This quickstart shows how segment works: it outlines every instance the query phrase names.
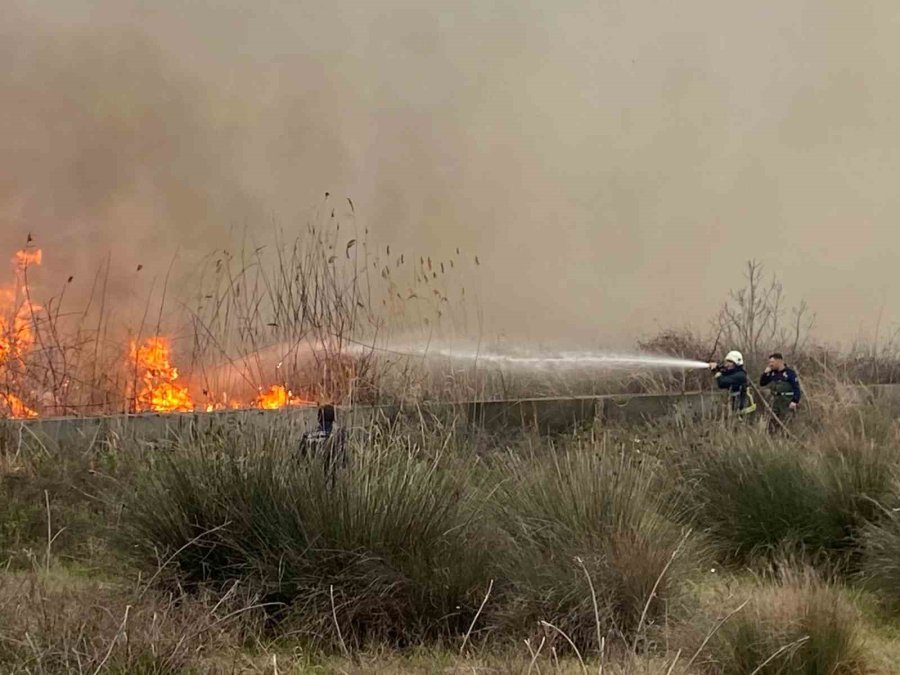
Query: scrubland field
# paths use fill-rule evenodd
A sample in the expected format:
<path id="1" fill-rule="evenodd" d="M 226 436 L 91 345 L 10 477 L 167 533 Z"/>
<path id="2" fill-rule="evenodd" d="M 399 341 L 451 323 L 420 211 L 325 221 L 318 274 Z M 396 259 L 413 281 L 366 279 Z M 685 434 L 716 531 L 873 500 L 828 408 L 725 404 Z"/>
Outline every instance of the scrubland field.
<path id="1" fill-rule="evenodd" d="M 425 418 L 370 429 L 350 441 L 349 459 L 331 475 L 322 461 L 298 458 L 295 430 L 278 427 L 257 435 L 226 428 L 153 446 L 106 438 L 63 447 L 22 433 L 4 436 L 0 480 L 0 671 L 12 673 L 286 673 L 342 672 L 609 673 L 892 673 L 900 665 L 900 430 L 889 410 L 843 403 L 819 393 L 830 405 L 812 406 L 792 435 L 772 438 L 754 426 L 734 427 L 723 421 L 665 421 L 630 429 L 573 429 L 570 434 L 542 438 L 512 431 L 501 438 L 447 429 Z"/>
<path id="2" fill-rule="evenodd" d="M 900 675 L 900 237 L 897 233 L 900 118 L 900 3 L 792 0 L 780 3 L 664 2 L 276 2 L 137 0 L 3 0 L 0 14 L 0 675 L 296 675 L 334 673 L 588 675 Z M 798 374 L 804 394 L 794 417 L 776 426 L 758 376 L 778 352 Z M 732 419 L 711 371 L 734 350 L 742 353 L 758 410 L 750 420 Z M 328 405 L 337 411 L 337 434 L 309 453 L 302 426 Z"/>
<path id="3" fill-rule="evenodd" d="M 378 349 L 373 338 L 390 327 L 401 335 L 456 336 L 478 334 L 463 299 L 465 289 L 441 278 L 464 266 L 462 254 L 445 261 L 374 250 L 329 219 L 275 249 L 276 265 L 256 254 L 217 252 L 201 272 L 196 304 L 178 319 L 146 300 L 138 323 L 130 327 L 108 308 L 102 283 L 81 312 L 59 312 L 63 295 L 38 298 L 31 281 L 43 259 L 31 242 L 17 256 L 0 347 L 0 418 L 281 407 L 319 402 L 401 404 L 406 417 L 358 431 L 339 465 L 298 453 L 299 431 L 275 415 L 264 431 L 223 424 L 199 434 L 149 443 L 113 433 L 61 444 L 41 437 L 19 420 L 0 420 L 0 673 L 295 673 L 360 672 L 819 674 L 900 672 L 900 431 L 891 409 L 845 396 L 849 385 L 900 381 L 896 334 L 866 346 L 831 349 L 809 339 L 813 318 L 807 306 L 787 307 L 780 283 L 748 263 L 744 287 L 731 292 L 705 332 L 666 331 L 637 342 L 637 352 L 698 360 L 739 345 L 754 376 L 770 349 L 782 349 L 800 371 L 807 396 L 790 432 L 770 437 L 761 423 L 736 425 L 724 419 L 661 419 L 635 428 L 577 428 L 549 437 L 512 429 L 495 436 L 428 417 L 421 403 L 615 392 L 689 391 L 711 387 L 709 372 L 694 370 L 563 371 L 495 369 Z M 186 345 L 166 326 L 186 330 Z"/>

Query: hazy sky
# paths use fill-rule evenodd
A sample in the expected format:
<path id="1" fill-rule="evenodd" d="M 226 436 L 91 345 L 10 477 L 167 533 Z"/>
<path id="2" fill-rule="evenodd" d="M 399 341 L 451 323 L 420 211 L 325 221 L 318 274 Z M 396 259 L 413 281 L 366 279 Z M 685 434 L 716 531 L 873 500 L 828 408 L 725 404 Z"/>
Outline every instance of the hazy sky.
<path id="1" fill-rule="evenodd" d="M 186 260 L 219 246 L 233 227 L 265 232 L 273 219 L 290 225 L 319 203 L 324 192 L 350 196 L 374 237 L 405 250 L 443 255 L 459 246 L 480 256 L 479 301 L 496 330 L 533 339 L 625 343 L 660 326 L 698 324 L 713 314 L 728 288 L 740 284 L 743 261 L 755 257 L 783 279 L 791 300 L 807 299 L 818 314 L 818 334 L 846 340 L 873 328 L 880 306 L 889 324 L 900 322 L 900 230 L 900 5 L 894 0 L 786 0 L 760 3 L 674 0 L 381 2 L 161 1 L 6 0 L 0 32 L 0 246 L 11 253 L 30 230 L 45 248 L 46 273 L 88 275 L 111 252 L 124 270 L 141 261 L 151 274 L 163 274 L 176 248 Z"/>

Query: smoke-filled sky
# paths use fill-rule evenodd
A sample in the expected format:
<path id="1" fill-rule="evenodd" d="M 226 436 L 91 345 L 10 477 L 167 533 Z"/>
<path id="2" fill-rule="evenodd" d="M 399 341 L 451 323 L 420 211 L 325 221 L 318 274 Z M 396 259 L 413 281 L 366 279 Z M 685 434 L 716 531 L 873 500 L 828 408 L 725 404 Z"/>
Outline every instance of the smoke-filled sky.
<path id="1" fill-rule="evenodd" d="M 353 197 L 360 220 L 378 240 L 439 257 L 459 246 L 483 262 L 467 284 L 477 288 L 488 331 L 549 341 L 623 344 L 665 325 L 703 325 L 742 275 L 743 261 L 755 257 L 783 279 L 790 300 L 807 299 L 818 314 L 818 336 L 846 340 L 873 330 L 882 307 L 885 327 L 900 322 L 900 229 L 900 5 L 894 0 L 785 0 L 767 3 L 639 0 L 530 2 L 525 0 L 331 2 L 255 0 L 149 1 L 5 0 L 0 33 L 0 246 L 11 253 L 31 231 L 45 250 L 46 270 L 88 278 L 108 254 L 124 270 L 142 262 L 148 275 L 163 275 L 176 251 L 185 263 L 227 242 L 230 231 L 265 237 L 275 220 L 288 228 L 320 203 L 324 192 Z"/>

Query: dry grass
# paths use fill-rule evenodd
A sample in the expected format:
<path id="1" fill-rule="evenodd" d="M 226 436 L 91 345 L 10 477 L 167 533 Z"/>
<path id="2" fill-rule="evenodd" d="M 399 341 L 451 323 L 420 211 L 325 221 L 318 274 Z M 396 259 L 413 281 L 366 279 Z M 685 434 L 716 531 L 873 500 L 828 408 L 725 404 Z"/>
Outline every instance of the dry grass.
<path id="1" fill-rule="evenodd" d="M 683 584 L 699 566 L 696 542 L 676 524 L 681 509 L 668 491 L 661 491 L 655 474 L 660 467 L 634 457 L 614 455 L 601 445 L 582 449 L 545 447 L 532 456 L 511 457 L 497 467 L 498 487 L 494 497 L 500 551 L 496 567 L 508 586 L 504 600 L 495 612 L 503 629 L 537 640 L 541 635 L 559 650 L 567 651 L 570 643 L 584 654 L 596 654 L 606 647 L 628 652 L 647 638 L 647 629 L 657 626 L 678 605 Z"/>
<path id="2" fill-rule="evenodd" d="M 105 582 L 88 579 L 55 567 L 47 571 L 0 574 L 0 668 L 7 673 L 57 674 L 62 673 L 142 673 L 158 675 L 184 673 L 194 664 L 221 650 L 231 650 L 242 641 L 241 625 L 246 625 L 252 610 L 244 612 L 233 600 L 218 601 L 169 595 L 154 591 L 138 591 L 122 586 L 120 581 Z"/>
<path id="3" fill-rule="evenodd" d="M 58 291 L 38 292 L 35 278 L 47 289 L 54 252 L 45 251 L 45 268 L 27 268 L 17 279 L 11 307 L 0 306 L 4 320 L 23 306 L 33 307 L 26 323 L 34 341 L 24 354 L 0 367 L 0 392 L 20 397 L 28 406 L 46 416 L 134 412 L 138 373 L 129 359 L 129 341 L 160 335 L 171 336 L 183 381 L 190 384 L 197 406 L 234 400 L 251 403 L 260 389 L 277 384 L 312 400 L 370 401 L 385 397 L 378 383 L 385 370 L 409 382 L 425 376 L 410 362 L 375 357 L 374 340 L 390 333 L 434 336 L 448 330 L 470 333 L 462 274 L 471 273 L 475 257 L 459 252 L 440 261 L 406 252 L 376 251 L 356 225 L 352 201 L 326 197 L 312 217 L 292 235 L 274 227 L 270 243 L 262 244 L 248 240 L 236 251 L 218 250 L 186 269 L 173 263 L 163 279 L 142 279 L 140 268 L 127 282 L 130 289 L 110 289 L 112 266 L 108 260 L 90 283 L 70 276 Z M 80 299 L 73 302 L 71 286 L 80 284 Z"/>
<path id="4" fill-rule="evenodd" d="M 466 297 L 466 280 L 482 269 L 476 256 L 458 251 L 440 259 L 372 246 L 365 231 L 359 232 L 352 202 L 327 196 L 307 223 L 288 234 L 276 227 L 266 244 L 247 239 L 237 251 L 216 250 L 188 269 L 173 262 L 163 279 L 142 280 L 140 270 L 129 281 L 128 300 L 110 289 L 111 262 L 107 262 L 81 290 L 84 299 L 74 304 L 71 278 L 52 291 L 39 293 L 33 279 L 50 277 L 48 268 L 25 269 L 18 294 L 35 305 L 28 322 L 35 340 L 25 355 L 0 369 L 0 394 L 14 395 L 43 416 L 135 412 L 139 375 L 129 356 L 129 342 L 163 334 L 171 337 L 182 380 L 190 386 L 196 406 L 253 405 L 259 391 L 278 384 L 303 399 L 358 403 L 480 399 L 698 390 L 711 386 L 705 373 L 657 370 L 638 372 L 529 372 L 396 353 L 382 347 L 394 336 L 419 345 L 458 339 L 488 347 L 476 309 Z M 685 330 L 666 330 L 636 343 L 642 351 L 698 359 L 715 358 L 727 347 L 743 348 L 750 369 L 762 367 L 768 349 L 782 349 L 805 378 L 846 382 L 896 382 L 900 377 L 900 354 L 896 335 L 841 352 L 809 344 L 809 311 L 802 302 L 792 310 L 784 306 L 784 292 L 777 279 L 766 279 L 759 265 L 749 263 L 745 288 L 734 290 L 714 324 L 712 336 Z M 46 251 L 46 268 L 52 267 L 53 251 Z"/>
<path id="5" fill-rule="evenodd" d="M 877 521 L 868 523 L 863 534 L 864 543 L 862 573 L 867 585 L 875 591 L 881 605 L 895 615 L 900 614 L 900 515 L 897 510 L 897 506 L 893 506 Z M 899 503 L 895 495 L 892 504 Z"/>
<path id="6" fill-rule="evenodd" d="M 792 673 L 853 675 L 871 672 L 871 659 L 864 639 L 865 629 L 862 617 L 849 594 L 838 586 L 824 582 L 814 571 L 784 564 L 778 578 L 772 581 L 760 579 L 751 582 L 725 583 L 706 593 L 702 600 L 700 613 L 691 629 L 697 649 L 703 648 L 696 662 L 703 671 L 725 675 Z"/>
<path id="7" fill-rule="evenodd" d="M 331 488 L 314 465 L 311 473 L 291 460 L 298 429 L 215 429 L 151 448 L 127 442 L 63 446 L 24 442 L 2 461 L 0 534 L 12 532 L 0 555 L 14 565 L 0 574 L 3 641 L 9 672 L 93 672 L 105 656 L 129 672 L 261 672 L 506 672 L 571 672 L 596 671 L 602 658 L 606 673 L 750 672 L 773 653 L 772 672 L 890 672 L 900 643 L 876 598 L 852 590 L 861 580 L 853 573 L 835 583 L 807 571 L 807 562 L 848 573 L 860 560 L 871 582 L 881 573 L 880 597 L 887 598 L 895 573 L 889 536 L 898 484 L 892 480 L 898 436 L 889 410 L 842 406 L 815 430 L 797 429 L 797 439 L 774 440 L 755 430 L 697 423 L 618 429 L 546 439 L 531 434 L 476 438 L 436 423 L 373 429 L 356 441 L 353 476 Z M 728 524 L 749 519 L 756 531 L 766 530 L 767 556 L 730 555 L 745 538 L 724 537 Z M 280 621 L 258 622 L 255 610 L 221 624 L 216 621 L 256 601 L 295 605 L 285 593 L 293 588 L 301 602 Z M 130 516 L 126 507 L 145 479 L 152 481 L 153 497 L 143 500 L 144 535 L 116 526 Z M 670 563 L 684 527 L 699 544 L 710 540 L 719 563 L 705 563 L 689 545 Z M 216 541 L 227 555 L 192 537 L 227 523 L 238 527 Z M 140 543 L 144 584 L 115 547 L 131 550 Z M 802 547 L 791 546 L 797 533 L 826 522 L 827 536 L 805 536 Z M 706 510 L 682 511 L 684 497 L 702 498 Z M 690 583 L 704 567 L 718 570 L 698 587 Z M 756 598 L 718 627 L 720 618 L 752 596 Z M 120 631 L 128 605 L 130 653 Z M 179 647 L 190 626 L 204 629 Z M 748 581 L 745 565 L 766 571 Z M 783 563 L 784 550 L 797 552 L 797 562 Z M 710 637 L 690 668 L 697 647 Z"/>

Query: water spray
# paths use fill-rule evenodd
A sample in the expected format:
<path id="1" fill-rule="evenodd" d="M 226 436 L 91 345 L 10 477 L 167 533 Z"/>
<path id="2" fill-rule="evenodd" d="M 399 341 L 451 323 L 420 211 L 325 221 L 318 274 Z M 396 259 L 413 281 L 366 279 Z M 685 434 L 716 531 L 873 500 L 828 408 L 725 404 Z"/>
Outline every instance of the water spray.
<path id="1" fill-rule="evenodd" d="M 393 354 L 410 357 L 444 359 L 462 362 L 483 363 L 514 368 L 532 369 L 646 367 L 677 369 L 708 369 L 708 363 L 703 361 L 666 356 L 631 354 L 615 354 L 593 351 L 566 351 L 547 354 L 524 350 L 507 353 L 502 353 L 489 350 L 480 350 L 433 346 L 405 345 L 383 350 Z"/>

